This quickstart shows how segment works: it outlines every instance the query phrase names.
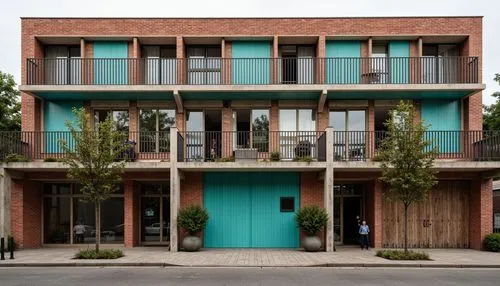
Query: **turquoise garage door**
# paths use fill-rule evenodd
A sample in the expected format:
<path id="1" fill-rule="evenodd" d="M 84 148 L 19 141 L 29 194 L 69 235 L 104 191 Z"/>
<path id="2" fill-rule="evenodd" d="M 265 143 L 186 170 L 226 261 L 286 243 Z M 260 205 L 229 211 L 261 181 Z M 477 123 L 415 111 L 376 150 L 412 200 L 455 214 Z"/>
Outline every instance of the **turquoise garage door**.
<path id="1" fill-rule="evenodd" d="M 299 173 L 237 173 L 206 173 L 204 179 L 204 206 L 208 210 L 210 218 L 204 234 L 204 248 L 294 248 L 299 247 L 299 230 L 294 219 L 295 212 L 299 206 Z"/>

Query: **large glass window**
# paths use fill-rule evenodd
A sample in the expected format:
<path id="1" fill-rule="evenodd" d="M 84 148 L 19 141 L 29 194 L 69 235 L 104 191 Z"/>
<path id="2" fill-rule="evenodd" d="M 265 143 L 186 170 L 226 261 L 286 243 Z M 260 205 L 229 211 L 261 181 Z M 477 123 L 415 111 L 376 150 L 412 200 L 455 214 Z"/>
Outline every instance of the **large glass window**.
<path id="1" fill-rule="evenodd" d="M 336 160 L 340 160 L 348 158 L 363 160 L 365 155 L 366 139 L 367 134 L 365 133 L 366 127 L 366 110 L 350 110 L 344 111 L 331 111 L 329 115 L 329 126 L 333 128 L 334 132 L 334 153 Z"/>
<path id="2" fill-rule="evenodd" d="M 140 152 L 170 152 L 169 132 L 171 127 L 175 126 L 176 118 L 175 110 L 167 109 L 155 109 L 151 108 L 147 109 L 140 109 L 139 127 L 141 132 L 140 137 Z"/>
<path id="3" fill-rule="evenodd" d="M 167 184 L 145 184 L 142 186 L 141 201 L 141 241 L 145 244 L 162 244 L 168 242 L 170 239 L 170 198 L 169 200 L 170 186 Z"/>
<path id="4" fill-rule="evenodd" d="M 220 84 L 221 78 L 221 48 L 217 46 L 210 47 L 210 46 L 193 46 L 187 48 L 188 66 L 188 80 L 189 84 Z"/>
<path id="5" fill-rule="evenodd" d="M 80 46 L 70 46 L 54 45 L 52 46 L 47 46 L 45 50 L 45 57 L 46 59 L 44 63 L 45 69 L 45 74 L 44 76 L 46 84 L 64 85 L 65 84 L 81 84 L 81 71 Z"/>
<path id="6" fill-rule="evenodd" d="M 255 109 L 253 110 L 237 110 L 233 111 L 233 119 L 232 123 L 233 129 L 233 151 L 237 148 L 254 148 L 261 152 L 268 152 L 269 124 L 269 110 L 265 109 Z"/>
<path id="7" fill-rule="evenodd" d="M 95 208 L 93 204 L 81 200 L 83 196 L 77 184 L 44 184 L 44 243 L 69 244 L 72 240 L 74 244 L 95 243 L 96 234 L 95 229 Z M 107 200 L 101 204 L 101 243 L 118 243 L 123 242 L 124 210 L 123 188 L 121 188 Z"/>
<path id="8" fill-rule="evenodd" d="M 129 132 L 129 114 L 128 110 L 113 110 L 106 109 L 102 110 L 94 110 L 94 122 L 99 123 L 105 121 L 109 114 L 111 114 L 117 131 Z"/>
<path id="9" fill-rule="evenodd" d="M 389 75 L 389 71 L 388 46 L 384 42 L 379 44 L 374 44 L 372 49 L 371 78 L 372 83 L 388 83 Z"/>
<path id="10" fill-rule="evenodd" d="M 316 154 L 316 149 L 317 135 L 315 131 L 316 129 L 316 117 L 315 110 L 311 109 L 280 109 L 279 115 L 280 129 L 279 127 L 280 132 L 279 137 L 281 157 L 287 159 L 294 159 L 298 157 L 304 157 L 311 156 L 314 158 Z"/>
<path id="11" fill-rule="evenodd" d="M 145 70 L 144 75 L 146 84 L 175 84 L 177 80 L 177 71 L 176 50 L 175 46 L 144 46 L 142 50 L 142 55 L 145 60 Z"/>

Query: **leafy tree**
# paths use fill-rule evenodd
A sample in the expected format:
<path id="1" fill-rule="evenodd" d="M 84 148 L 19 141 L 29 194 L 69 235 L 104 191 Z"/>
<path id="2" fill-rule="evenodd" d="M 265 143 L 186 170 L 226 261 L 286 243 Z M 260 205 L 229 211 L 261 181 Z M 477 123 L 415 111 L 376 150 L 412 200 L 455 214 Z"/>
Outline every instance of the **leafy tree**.
<path id="1" fill-rule="evenodd" d="M 82 108 L 80 109 L 72 109 L 77 118 L 76 126 L 71 122 L 67 121 L 66 125 L 71 134 L 72 140 L 68 142 L 64 140 L 60 140 L 61 148 L 66 155 L 62 162 L 68 166 L 67 177 L 81 185 L 82 201 L 94 204 L 95 208 L 96 247 L 96 251 L 99 252 L 101 226 L 100 225 L 100 204 L 111 196 L 110 195 L 118 189 L 124 169 L 124 161 L 116 159 L 122 157 L 124 153 L 128 148 L 124 143 L 127 137 L 126 133 L 117 131 L 111 115 L 110 114 L 104 122 L 96 123 L 95 129 L 90 122 L 90 115 Z"/>
<path id="2" fill-rule="evenodd" d="M 390 188 L 383 193 L 387 199 L 402 202 L 404 209 L 405 230 L 404 241 L 404 251 L 408 254 L 408 209 L 413 202 L 424 201 L 432 187 L 437 184 L 436 176 L 437 171 L 432 168 L 437 152 L 436 146 L 425 138 L 425 132 L 427 128 L 420 122 L 414 122 L 414 112 L 412 104 L 408 102 L 401 101 L 391 117 L 385 123 L 388 130 L 387 136 L 381 143 L 381 147 L 378 154 L 377 159 L 381 161 L 382 175 L 380 180 L 388 184 Z"/>
<path id="3" fill-rule="evenodd" d="M 491 95 L 496 98 L 496 102 L 495 103 L 488 106 L 484 105 L 483 106 L 483 130 L 500 130 L 500 92 L 495 92 Z M 494 80 L 500 84 L 500 74 L 495 74 Z"/>
<path id="4" fill-rule="evenodd" d="M 16 84 L 12 75 L 5 73 L 0 72 L 0 131 L 17 131 L 21 130 L 21 107 L 19 95 L 19 92 L 16 88 Z"/>

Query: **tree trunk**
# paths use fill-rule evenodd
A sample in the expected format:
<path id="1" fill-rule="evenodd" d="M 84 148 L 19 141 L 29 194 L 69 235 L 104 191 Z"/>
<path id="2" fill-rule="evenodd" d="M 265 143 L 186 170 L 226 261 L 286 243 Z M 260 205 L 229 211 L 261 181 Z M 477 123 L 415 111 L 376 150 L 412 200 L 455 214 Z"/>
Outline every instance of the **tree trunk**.
<path id="1" fill-rule="evenodd" d="M 95 241 L 96 244 L 95 245 L 96 252 L 99 252 L 100 238 L 101 229 L 100 224 L 100 202 L 96 202 L 98 203 L 95 203 L 95 222 L 96 226 Z"/>
<path id="2" fill-rule="evenodd" d="M 405 219 L 404 227 L 405 231 L 404 238 L 404 251 L 406 255 L 408 252 L 408 205 L 404 205 L 404 221 Z"/>

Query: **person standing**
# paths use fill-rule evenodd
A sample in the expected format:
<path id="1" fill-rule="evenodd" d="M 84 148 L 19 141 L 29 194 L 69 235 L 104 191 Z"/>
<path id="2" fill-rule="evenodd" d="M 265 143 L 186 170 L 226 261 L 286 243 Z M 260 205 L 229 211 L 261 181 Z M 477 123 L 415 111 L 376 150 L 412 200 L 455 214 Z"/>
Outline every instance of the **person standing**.
<path id="1" fill-rule="evenodd" d="M 367 251 L 369 248 L 369 242 L 368 237 L 370 230 L 369 231 L 369 226 L 367 225 L 365 220 L 363 220 L 362 223 L 359 228 L 360 242 L 361 248 L 362 250 L 366 248 Z"/>

